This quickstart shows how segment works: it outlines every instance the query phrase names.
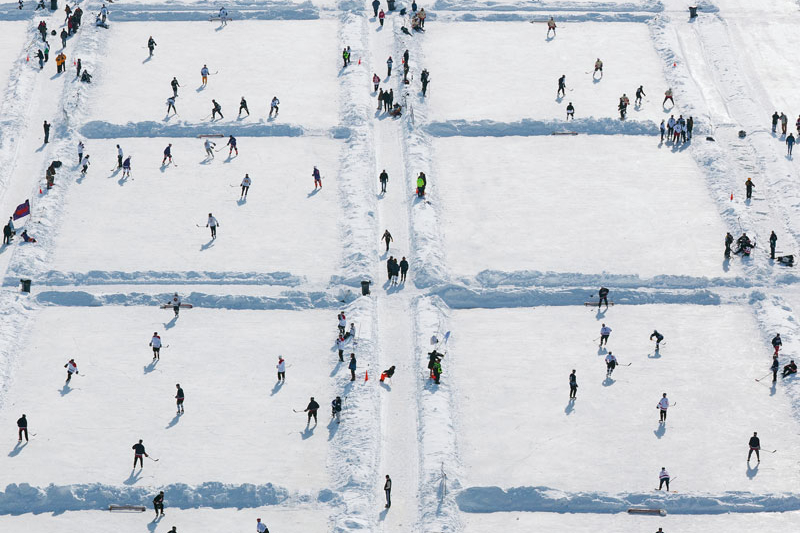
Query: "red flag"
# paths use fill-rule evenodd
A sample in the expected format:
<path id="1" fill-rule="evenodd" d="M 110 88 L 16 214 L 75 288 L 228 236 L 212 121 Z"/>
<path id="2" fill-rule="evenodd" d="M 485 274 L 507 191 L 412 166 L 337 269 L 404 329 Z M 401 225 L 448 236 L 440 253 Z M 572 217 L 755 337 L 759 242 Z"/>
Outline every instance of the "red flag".
<path id="1" fill-rule="evenodd" d="M 30 209 L 29 200 L 27 200 L 22 204 L 18 205 L 14 212 L 13 217 L 14 221 L 30 214 Z"/>

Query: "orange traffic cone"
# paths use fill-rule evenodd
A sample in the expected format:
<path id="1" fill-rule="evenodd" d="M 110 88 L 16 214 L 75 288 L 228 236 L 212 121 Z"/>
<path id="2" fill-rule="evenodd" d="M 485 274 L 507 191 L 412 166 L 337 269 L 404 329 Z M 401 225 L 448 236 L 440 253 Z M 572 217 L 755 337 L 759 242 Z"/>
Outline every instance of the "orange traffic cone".
<path id="1" fill-rule="evenodd" d="M 29 55 L 27 55 L 26 58 L 26 62 L 29 62 Z"/>
<path id="2" fill-rule="evenodd" d="M 732 202 L 733 198 L 733 193 L 731 193 L 730 195 L 730 199 Z"/>
<path id="3" fill-rule="evenodd" d="M 368 381 L 369 377 L 368 379 L 368 371 L 369 370 L 365 371 L 365 382 Z"/>
<path id="4" fill-rule="evenodd" d="M 674 62 L 673 65 L 673 67 L 676 67 L 676 64 L 678 63 Z"/>
<path id="5" fill-rule="evenodd" d="M 358 61 L 358 65 L 362 64 L 361 63 L 361 58 L 359 58 Z"/>
<path id="6" fill-rule="evenodd" d="M 40 186 L 39 193 L 41 196 L 43 193 L 41 188 Z"/>

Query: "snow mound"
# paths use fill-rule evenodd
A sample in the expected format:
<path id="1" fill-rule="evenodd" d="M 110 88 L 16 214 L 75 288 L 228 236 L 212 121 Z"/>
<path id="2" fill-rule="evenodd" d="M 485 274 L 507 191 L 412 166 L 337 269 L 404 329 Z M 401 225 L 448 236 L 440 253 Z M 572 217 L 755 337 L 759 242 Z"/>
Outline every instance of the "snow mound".
<path id="1" fill-rule="evenodd" d="M 306 281 L 304 277 L 294 275 L 288 272 L 272 272 L 268 273 L 250 272 L 244 272 L 186 271 L 182 272 L 170 271 L 137 271 L 131 272 L 94 270 L 86 272 L 67 272 L 50 270 L 36 279 L 37 285 L 58 286 L 92 285 L 137 284 L 214 284 L 237 285 L 275 285 L 295 287 Z M 19 281 L 15 278 L 7 277 L 4 281 L 4 286 L 16 286 Z"/>
<path id="2" fill-rule="evenodd" d="M 117 4 L 112 7 L 110 14 L 111 22 L 150 21 L 207 21 L 218 13 L 217 8 L 205 3 L 176 3 L 168 2 L 163 4 L 135 4 L 129 5 Z M 310 20 L 319 18 L 319 10 L 310 2 L 297 3 L 285 2 L 266 1 L 255 3 L 256 2 L 226 3 L 231 20 Z"/>
<path id="3" fill-rule="evenodd" d="M 452 120 L 441 122 L 432 122 L 423 127 L 425 132 L 435 137 L 470 136 L 470 137 L 485 136 L 499 137 L 508 136 L 524 136 L 547 135 L 572 132 L 587 134 L 604 135 L 658 135 L 658 125 L 651 121 L 622 121 L 615 118 L 590 118 L 577 119 L 568 123 L 561 120 L 542 120 L 524 119 L 513 122 L 498 122 L 490 120 L 469 121 L 463 120 Z"/>
<path id="4" fill-rule="evenodd" d="M 87 138 L 92 139 L 143 137 L 194 137 L 201 135 L 217 134 L 226 136 L 231 135 L 243 137 L 299 137 L 305 135 L 323 135 L 338 139 L 348 139 L 351 131 L 346 127 L 338 127 L 328 130 L 310 131 L 296 125 L 259 123 L 255 124 L 223 124 L 182 122 L 173 124 L 152 121 L 132 122 L 123 125 L 110 123 L 103 121 L 89 121 L 81 129 L 81 134 Z"/>
<path id="5" fill-rule="evenodd" d="M 478 273 L 475 277 L 476 282 L 486 288 L 493 288 L 510 285 L 520 287 L 537 286 L 546 287 L 583 286 L 595 286 L 605 285 L 616 288 L 650 288 L 673 289 L 698 289 L 724 286 L 745 288 L 755 286 L 754 280 L 742 277 L 730 278 L 724 278 L 716 277 L 712 278 L 672 275 L 660 275 L 649 278 L 642 278 L 638 275 L 605 273 L 599 274 L 528 271 L 519 271 L 509 272 L 493 270 L 485 270 Z"/>

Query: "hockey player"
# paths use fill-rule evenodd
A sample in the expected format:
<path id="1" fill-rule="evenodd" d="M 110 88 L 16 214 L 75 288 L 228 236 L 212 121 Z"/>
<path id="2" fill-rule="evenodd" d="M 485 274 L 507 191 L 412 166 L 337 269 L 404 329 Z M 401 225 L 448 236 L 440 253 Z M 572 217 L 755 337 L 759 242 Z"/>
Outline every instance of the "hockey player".
<path id="1" fill-rule="evenodd" d="M 661 334 L 656 330 L 655 329 L 649 338 L 652 341 L 655 337 L 656 342 L 655 349 L 656 352 L 657 350 L 658 352 L 660 343 L 661 343 L 665 337 Z"/>
<path id="2" fill-rule="evenodd" d="M 726 258 L 730 258 L 731 250 L 731 246 L 734 240 L 733 236 L 728 232 L 726 233 L 725 242 L 725 246 L 724 257 Z"/>
<path id="3" fill-rule="evenodd" d="M 784 366 L 782 373 L 782 378 L 784 378 L 789 375 L 797 373 L 797 366 L 794 361 L 795 360 L 790 360 L 790 363 Z"/>
<path id="4" fill-rule="evenodd" d="M 618 108 L 620 112 L 620 117 L 622 121 L 626 118 L 627 108 L 629 104 L 629 100 L 625 93 L 620 98 Z"/>
<path id="5" fill-rule="evenodd" d="M 155 496 L 153 500 L 153 504 L 155 512 L 155 518 L 157 519 L 159 516 L 159 511 L 161 516 L 164 516 L 164 491 L 160 491 L 158 495 Z"/>
<path id="6" fill-rule="evenodd" d="M 220 118 L 224 118 L 223 114 L 221 112 L 221 108 L 220 104 L 213 99 L 212 100 L 212 105 L 213 103 L 212 112 L 212 121 L 215 120 L 216 115 L 219 114 Z"/>
<path id="7" fill-rule="evenodd" d="M 391 76 L 393 61 L 391 56 L 389 56 L 386 62 L 387 66 L 387 78 Z"/>
<path id="8" fill-rule="evenodd" d="M 219 18 L 222 26 L 226 26 L 227 25 L 228 17 L 228 13 L 225 7 L 221 7 L 219 11 Z"/>
<path id="9" fill-rule="evenodd" d="M 117 161 L 118 165 L 117 168 L 121 170 L 123 162 L 124 155 L 123 151 L 119 144 L 116 145 L 117 151 Z"/>
<path id="10" fill-rule="evenodd" d="M 319 171 L 317 167 L 315 166 L 314 166 L 312 174 L 314 180 L 314 184 L 315 190 L 319 187 L 321 190 L 322 186 L 322 179 Z"/>
<path id="11" fill-rule="evenodd" d="M 162 160 L 162 165 L 163 167 L 168 159 L 170 163 L 172 163 L 172 159 L 171 148 L 172 144 L 170 142 L 167 147 L 164 150 L 163 154 L 164 156 Z"/>
<path id="12" fill-rule="evenodd" d="M 598 292 L 599 301 L 598 302 L 598 310 L 601 306 L 604 302 L 607 309 L 608 307 L 608 298 L 607 298 L 610 291 L 606 288 L 605 287 L 601 287 Z"/>
<path id="13" fill-rule="evenodd" d="M 207 84 L 209 74 L 209 70 L 206 64 L 205 66 L 205 63 L 200 72 L 201 73 L 201 77 L 202 87 L 205 87 Z"/>
<path id="14" fill-rule="evenodd" d="M 602 347 L 604 344 L 607 345 L 608 338 L 612 330 L 611 328 L 607 326 L 603 323 L 601 327 L 600 334 L 600 342 L 599 346 Z"/>
<path id="15" fill-rule="evenodd" d="M 177 98 L 178 96 L 178 87 L 180 87 L 180 85 L 176 77 L 173 77 L 173 79 L 170 83 L 171 86 L 173 91 L 173 96 Z"/>
<path id="16" fill-rule="evenodd" d="M 641 86 L 636 90 L 635 97 L 635 105 L 637 106 L 641 106 L 643 96 L 646 96 L 643 89 L 643 85 L 639 85 Z"/>
<path id="17" fill-rule="evenodd" d="M 240 104 L 238 114 L 240 116 L 242 111 L 244 110 L 247 114 L 248 117 L 250 115 L 246 100 L 242 95 L 240 102 Z"/>
<path id="18" fill-rule="evenodd" d="M 660 416 L 659 423 L 663 425 L 666 421 L 667 415 L 667 411 L 670 406 L 670 404 L 666 393 L 662 393 L 662 397 L 657 404 L 657 408 L 660 412 Z"/>
<path id="19" fill-rule="evenodd" d="M 567 120 L 571 120 L 570 119 L 574 120 L 574 116 L 575 110 L 573 105 L 572 102 L 569 102 L 566 108 Z"/>
<path id="20" fill-rule="evenodd" d="M 749 450 L 747 460 L 749 464 L 751 456 L 754 451 L 757 457 L 757 462 L 760 463 L 760 453 L 759 455 L 760 447 L 760 440 L 757 436 L 757 432 L 754 432 L 752 437 L 750 438 L 748 443 L 749 445 Z"/>
<path id="21" fill-rule="evenodd" d="M 381 193 L 386 193 L 386 187 L 389 179 L 388 174 L 384 168 L 379 176 L 379 181 L 381 185 Z"/>
<path id="22" fill-rule="evenodd" d="M 607 367 L 607 377 L 610 377 L 618 363 L 616 357 L 610 351 L 606 356 L 605 360 Z"/>
<path id="23" fill-rule="evenodd" d="M 248 174 L 246 174 L 241 183 L 241 191 L 240 200 L 246 198 L 251 184 L 251 179 Z"/>
<path id="24" fill-rule="evenodd" d="M 570 395 L 570 399 L 575 399 L 578 387 L 576 375 L 576 371 L 574 368 L 569 376 Z"/>
<path id="25" fill-rule="evenodd" d="M 77 365 L 74 360 L 75 359 L 70 359 L 64 366 L 67 370 L 67 378 L 65 384 L 69 383 L 73 374 L 78 374 L 78 370 Z"/>
<path id="26" fill-rule="evenodd" d="M 345 313 L 342 310 L 337 316 L 338 323 L 337 325 L 340 336 L 344 336 L 347 324 Z"/>
<path id="27" fill-rule="evenodd" d="M 315 426 L 317 423 L 317 411 L 320 406 L 315 400 L 312 396 L 309 403 L 304 411 L 308 413 L 307 427 L 310 422 L 312 417 L 314 418 Z"/>
<path id="28" fill-rule="evenodd" d="M 351 353 L 349 362 L 348 367 L 351 373 L 351 377 L 350 381 L 355 381 L 355 374 L 357 367 L 357 361 L 354 353 Z"/>
<path id="29" fill-rule="evenodd" d="M 234 152 L 235 150 L 237 157 L 238 155 L 237 141 L 236 139 L 233 135 L 229 135 L 229 140 L 226 146 L 229 146 L 229 157 L 231 156 L 232 152 Z"/>
<path id="30" fill-rule="evenodd" d="M 390 244 L 393 240 L 392 236 L 388 230 L 387 228 L 381 238 L 382 241 L 385 241 L 386 247 L 386 252 L 390 251 L 389 250 Z"/>
<path id="31" fill-rule="evenodd" d="M 176 402 L 177 414 L 184 414 L 184 408 L 183 406 L 185 397 L 184 392 L 180 384 L 176 384 L 176 388 L 177 390 L 175 398 L 176 398 Z"/>
<path id="32" fill-rule="evenodd" d="M 179 316 L 179 313 L 181 302 L 180 298 L 177 292 L 176 292 L 172 298 L 171 302 L 168 303 L 171 304 L 176 318 Z"/>
<path id="33" fill-rule="evenodd" d="M 593 79 L 599 70 L 600 74 L 601 79 L 603 75 L 603 62 L 598 57 L 594 65 L 593 77 Z"/>
<path id="34" fill-rule="evenodd" d="M 671 103 L 673 107 L 674 106 L 673 93 L 672 88 L 668 88 L 665 92 L 665 97 L 662 103 L 662 106 L 666 106 L 665 105 L 668 99 Z"/>
<path id="35" fill-rule="evenodd" d="M 375 74 L 374 72 L 372 79 L 373 84 L 374 88 L 374 92 L 377 92 L 379 87 L 380 79 L 376 72 Z"/>
<path id="36" fill-rule="evenodd" d="M 212 160 L 214 157 L 214 153 L 215 143 L 211 142 L 210 139 L 206 138 L 204 145 L 205 151 L 207 155 L 207 159 L 209 156 Z"/>
<path id="37" fill-rule="evenodd" d="M 566 76 L 562 75 L 558 80 L 557 98 L 565 96 L 565 80 Z"/>
<path id="38" fill-rule="evenodd" d="M 134 461 L 133 468 L 135 469 L 137 461 L 139 462 L 141 468 L 143 468 L 143 456 L 149 457 L 145 450 L 142 438 L 137 443 L 132 446 L 135 454 L 134 457 Z"/>
<path id="39" fill-rule="evenodd" d="M 344 361 L 343 357 L 343 353 L 346 343 L 343 334 L 340 334 L 335 342 L 337 351 L 338 351 L 339 361 L 342 362 Z"/>
<path id="40" fill-rule="evenodd" d="M 84 177 L 85 176 L 89 166 L 90 165 L 89 156 L 88 154 L 85 154 L 80 164 L 81 164 L 82 168 L 81 169 L 81 173 Z"/>
<path id="41" fill-rule="evenodd" d="M 285 370 L 286 366 L 285 361 L 280 355 L 278 359 L 278 364 L 276 365 L 277 371 L 277 378 L 279 382 L 285 381 Z"/>
<path id="42" fill-rule="evenodd" d="M 155 46 L 157 45 L 152 36 L 150 36 L 148 40 L 147 45 L 149 52 L 149 57 L 153 56 Z"/>
<path id="43" fill-rule="evenodd" d="M 209 227 L 211 232 L 211 238 L 214 239 L 216 238 L 216 230 L 219 225 L 218 221 L 217 220 L 212 214 L 213 213 L 209 213 L 207 223 L 207 227 Z"/>
<path id="44" fill-rule="evenodd" d="M 166 102 L 168 106 L 167 111 L 167 115 L 168 117 L 171 109 L 173 113 L 177 115 L 177 111 L 175 105 L 175 96 L 172 96 L 167 98 Z"/>
<path id="45" fill-rule="evenodd" d="M 261 518 L 257 518 L 257 533 L 269 533 L 269 531 L 266 525 L 262 521 L 261 523 Z"/>
<path id="46" fill-rule="evenodd" d="M 153 353 L 153 361 L 160 359 L 160 351 L 162 344 L 161 338 L 158 334 L 158 332 L 154 332 L 150 342 L 148 346 L 152 347 Z"/>
<path id="47" fill-rule="evenodd" d="M 547 23 L 548 30 L 547 31 L 547 38 L 551 37 L 550 36 L 550 33 L 552 30 L 554 38 L 556 35 L 556 24 L 553 17 L 551 16 Z"/>
<path id="48" fill-rule="evenodd" d="M 771 343 L 774 349 L 774 355 L 777 355 L 781 346 L 782 346 L 782 341 L 779 333 L 777 333 L 775 337 L 774 336 L 771 342 Z"/>
<path id="49" fill-rule="evenodd" d="M 662 468 L 659 474 L 659 485 L 658 490 L 660 490 L 665 483 L 667 491 L 669 491 L 669 485 L 670 477 L 664 466 Z"/>
<path id="50" fill-rule="evenodd" d="M 773 355 L 773 360 L 770 369 L 772 371 L 773 377 L 773 382 L 774 384 L 777 380 L 777 375 L 779 368 L 779 364 L 778 355 Z"/>
<path id="51" fill-rule="evenodd" d="M 279 106 L 280 102 L 276 95 L 274 96 L 272 100 L 271 99 L 269 117 L 272 117 L 273 110 L 275 114 L 275 117 L 277 117 L 279 112 Z"/>
<path id="52" fill-rule="evenodd" d="M 21 442 L 24 433 L 26 443 L 29 441 L 28 432 L 28 422 L 25 414 L 22 414 L 21 418 L 17 419 L 18 435 L 18 442 Z"/>
<path id="53" fill-rule="evenodd" d="M 338 396 L 331 402 L 332 410 L 332 418 L 335 418 L 337 423 L 340 423 L 340 417 L 342 409 L 342 399 Z"/>

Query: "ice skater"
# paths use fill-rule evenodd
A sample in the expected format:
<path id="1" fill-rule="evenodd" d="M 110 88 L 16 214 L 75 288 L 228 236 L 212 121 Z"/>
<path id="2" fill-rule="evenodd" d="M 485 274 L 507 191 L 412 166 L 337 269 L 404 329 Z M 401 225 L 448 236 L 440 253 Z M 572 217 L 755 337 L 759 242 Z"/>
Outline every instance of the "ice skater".
<path id="1" fill-rule="evenodd" d="M 272 116 L 273 110 L 275 114 L 276 119 L 277 118 L 279 111 L 280 100 L 275 95 L 272 100 L 271 99 L 269 117 L 271 118 Z"/>
<path id="2" fill-rule="evenodd" d="M 307 412 L 307 427 L 310 423 L 313 416 L 315 426 L 317 423 L 317 411 L 320 406 L 315 400 L 312 396 L 309 403 L 304 411 Z"/>
<path id="3" fill-rule="evenodd" d="M 17 419 L 18 435 L 18 442 L 21 442 L 23 434 L 27 443 L 29 441 L 28 430 L 28 423 L 26 415 L 22 414 L 21 418 Z"/>
<path id="4" fill-rule="evenodd" d="M 662 487 L 665 483 L 667 491 L 670 491 L 669 487 L 670 477 L 664 466 L 662 468 L 659 474 L 659 486 L 657 490 L 661 490 Z"/>
<path id="5" fill-rule="evenodd" d="M 285 381 L 285 370 L 286 366 L 285 361 L 282 356 L 278 356 L 278 364 L 276 365 L 277 371 L 277 378 L 279 382 Z"/>
<path id="6" fill-rule="evenodd" d="M 233 135 L 230 135 L 229 138 L 228 142 L 225 146 L 229 146 L 229 158 L 234 151 L 238 157 L 237 139 L 236 141 L 236 139 Z"/>
<path id="7" fill-rule="evenodd" d="M 597 58 L 597 59 L 594 65 L 593 77 L 594 79 L 598 71 L 600 74 L 600 78 L 604 77 L 603 76 L 603 63 L 600 58 Z"/>
<path id="8" fill-rule="evenodd" d="M 205 63 L 200 72 L 201 74 L 201 79 L 202 87 L 206 87 L 207 85 L 208 78 L 209 74 L 209 70 L 206 64 L 205 66 Z"/>
<path id="9" fill-rule="evenodd" d="M 774 355 L 778 355 L 778 353 L 782 345 L 782 341 L 780 335 L 780 333 L 776 333 L 775 337 L 772 339 L 771 343 L 774 349 Z"/>
<path id="10" fill-rule="evenodd" d="M 757 432 L 754 432 L 752 437 L 749 440 L 749 451 L 747 461 L 749 464 L 752 455 L 754 451 L 757 458 L 757 462 L 760 463 L 760 440 L 757 436 Z"/>
<path id="11" fill-rule="evenodd" d="M 150 457 L 146 452 L 145 447 L 141 438 L 137 443 L 132 446 L 132 448 L 134 451 L 134 460 L 133 467 L 135 470 L 137 461 L 139 462 L 141 468 L 143 468 L 143 457 Z"/>
<path id="12" fill-rule="evenodd" d="M 164 150 L 163 154 L 164 156 L 162 160 L 162 165 L 163 167 L 168 160 L 171 165 L 172 161 L 172 157 L 171 150 L 172 145 L 170 142 L 167 147 Z"/>
<path id="13" fill-rule="evenodd" d="M 155 512 L 155 518 L 158 519 L 159 515 L 164 516 L 164 491 L 160 491 L 153 499 L 153 504 Z"/>
<path id="14" fill-rule="evenodd" d="M 337 396 L 331 403 L 332 411 L 332 418 L 335 418 L 336 422 L 340 424 L 340 420 L 342 408 L 342 402 L 341 397 Z"/>
<path id="15" fill-rule="evenodd" d="M 599 301 L 598 302 L 598 309 L 600 308 L 603 303 L 605 303 L 606 309 L 608 308 L 608 299 L 609 289 L 605 288 L 606 287 L 601 287 L 598 292 Z"/>
<path id="16" fill-rule="evenodd" d="M 210 228 L 211 234 L 211 238 L 214 239 L 216 238 L 216 231 L 219 224 L 216 218 L 210 212 L 208 215 L 207 227 Z"/>
<path id="17" fill-rule="evenodd" d="M 316 166 L 315 167 L 314 165 L 312 174 L 314 181 L 314 187 L 315 191 L 318 188 L 322 189 L 322 179 L 320 173 L 320 172 Z"/>
<path id="18" fill-rule="evenodd" d="M 246 198 L 251 184 L 251 179 L 248 174 L 246 174 L 241 183 L 241 191 L 240 200 Z"/>
<path id="19" fill-rule="evenodd" d="M 553 17 L 551 16 L 547 22 L 547 26 L 548 28 L 546 37 L 548 38 L 550 37 L 550 33 L 552 30 L 554 38 L 556 35 L 556 24 Z"/>
<path id="20" fill-rule="evenodd" d="M 649 338 L 652 341 L 654 338 L 656 342 L 655 349 L 655 351 L 658 352 L 660 347 L 660 343 L 664 340 L 664 336 L 657 331 L 655 329 Z"/>
<path id="21" fill-rule="evenodd" d="M 606 356 L 605 360 L 607 368 L 607 377 L 610 377 L 618 363 L 616 358 L 611 351 Z"/>
<path id="22" fill-rule="evenodd" d="M 161 338 L 158 334 L 158 332 L 154 332 L 149 345 L 152 349 L 153 353 L 153 360 L 160 360 L 160 351 L 162 344 Z"/>
<path id="23" fill-rule="evenodd" d="M 64 366 L 67 370 L 67 378 L 65 384 L 71 383 L 70 382 L 73 374 L 78 374 L 78 369 L 77 365 L 74 360 L 75 359 L 70 359 Z"/>
<path id="24" fill-rule="evenodd" d="M 174 313 L 176 319 L 179 315 L 180 308 L 181 304 L 181 301 L 179 296 L 177 292 L 173 294 L 171 301 L 167 304 L 172 306 Z"/>
<path id="25" fill-rule="evenodd" d="M 216 144 L 211 141 L 209 140 L 211 139 L 206 138 L 204 142 L 204 146 L 207 158 L 208 159 L 209 158 L 214 159 L 214 149 L 216 145 Z"/>
<path id="26" fill-rule="evenodd" d="M 177 414 L 184 414 L 184 405 L 183 407 L 185 397 L 184 392 L 180 384 L 176 384 L 176 389 L 177 389 L 175 398 L 176 402 Z"/>
<path id="27" fill-rule="evenodd" d="M 241 116 L 242 110 L 246 112 L 248 117 L 250 115 L 246 100 L 242 95 L 240 102 L 239 110 L 238 111 L 238 115 Z"/>
<path id="28" fill-rule="evenodd" d="M 216 119 L 216 115 L 219 114 L 220 119 L 223 119 L 224 117 L 221 111 L 221 105 L 214 99 L 212 99 L 212 105 L 213 103 L 212 112 L 212 121 Z"/>
<path id="29" fill-rule="evenodd" d="M 612 330 L 611 328 L 607 326 L 603 323 L 601 327 L 600 334 L 600 342 L 599 346 L 601 347 L 607 345 L 608 339 Z"/>
<path id="30" fill-rule="evenodd" d="M 659 424 L 665 424 L 667 416 L 667 411 L 670 406 L 670 403 L 667 397 L 667 393 L 663 393 L 661 398 L 658 403 L 656 407 L 660 411 L 660 415 Z"/>
<path id="31" fill-rule="evenodd" d="M 576 375 L 576 371 L 574 368 L 569 376 L 570 395 L 569 398 L 575 400 L 578 387 Z"/>

